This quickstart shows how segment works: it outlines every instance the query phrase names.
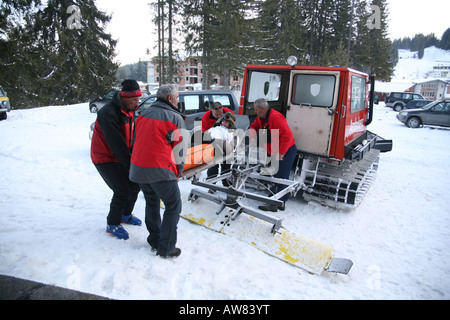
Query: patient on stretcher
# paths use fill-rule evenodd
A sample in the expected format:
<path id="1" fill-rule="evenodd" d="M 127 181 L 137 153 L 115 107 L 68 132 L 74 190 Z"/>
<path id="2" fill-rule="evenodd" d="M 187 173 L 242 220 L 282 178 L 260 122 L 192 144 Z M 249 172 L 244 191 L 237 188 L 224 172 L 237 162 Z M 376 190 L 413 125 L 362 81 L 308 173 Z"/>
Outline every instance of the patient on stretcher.
<path id="1" fill-rule="evenodd" d="M 236 116 L 232 113 L 228 112 L 218 119 L 214 126 L 207 131 L 210 134 L 215 151 L 215 160 L 220 162 L 216 165 L 212 167 L 207 170 L 207 179 L 216 177 L 219 173 L 219 166 L 220 168 L 220 173 L 225 174 L 230 171 L 231 166 L 231 162 L 227 160 L 226 156 L 233 152 L 233 142 L 234 138 L 233 131 L 235 127 Z M 228 187 L 229 183 L 228 180 L 223 180 L 223 185 Z M 222 161 L 220 161 L 221 157 L 225 157 Z"/>
<path id="2" fill-rule="evenodd" d="M 220 166 L 221 168 L 221 174 L 227 173 L 231 166 L 231 162 L 227 164 L 226 156 L 232 154 L 234 147 L 234 133 L 236 116 L 230 112 L 225 114 L 220 118 L 218 119 L 214 126 L 204 133 L 203 144 L 190 148 L 187 155 L 185 168 L 184 169 L 185 172 L 204 164 L 216 163 L 216 165 L 208 168 L 207 177 L 209 178 L 217 176 Z"/>

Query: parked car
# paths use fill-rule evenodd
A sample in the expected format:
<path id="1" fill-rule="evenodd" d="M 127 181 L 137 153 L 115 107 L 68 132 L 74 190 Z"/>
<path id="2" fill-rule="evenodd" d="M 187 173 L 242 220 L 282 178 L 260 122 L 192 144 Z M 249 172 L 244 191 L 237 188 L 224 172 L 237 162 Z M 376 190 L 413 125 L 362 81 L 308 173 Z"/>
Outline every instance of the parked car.
<path id="1" fill-rule="evenodd" d="M 107 102 L 111 101 L 113 97 L 120 90 L 111 90 L 104 95 L 98 98 L 91 100 L 89 104 L 89 108 L 91 113 L 97 113 Z M 149 95 L 146 91 L 142 91 L 142 95 L 140 99 L 140 101 L 142 101 L 148 97 Z"/>
<path id="2" fill-rule="evenodd" d="M 404 109 L 415 109 L 422 108 L 426 105 L 433 102 L 433 101 L 425 99 L 419 99 L 417 100 L 413 100 L 409 102 L 405 105 Z"/>
<path id="3" fill-rule="evenodd" d="M 411 109 L 400 111 L 398 115 L 397 114 L 397 119 L 411 128 L 417 128 L 424 125 L 450 126 L 450 100 L 440 100 L 428 104 L 422 108 L 418 109 Z"/>
<path id="4" fill-rule="evenodd" d="M 7 111 L 8 113 L 11 109 L 11 107 L 9 99 L 7 96 L 7 94 L 5 90 L 0 86 L 0 121 L 2 120 L 6 120 L 7 118 Z"/>
<path id="5" fill-rule="evenodd" d="M 192 131 L 192 135 L 195 127 L 200 127 L 201 120 L 205 112 L 211 109 L 214 102 L 220 102 L 222 106 L 231 109 L 234 113 L 238 113 L 239 104 L 236 96 L 232 91 L 220 90 L 206 90 L 204 91 L 179 91 L 179 100 L 178 107 L 181 112 L 186 118 L 185 122 L 187 129 Z M 143 111 L 152 105 L 157 99 L 155 93 L 142 100 L 139 107 L 136 111 L 136 117 Z M 92 138 L 93 131 L 95 123 L 93 123 L 88 137 Z"/>
<path id="6" fill-rule="evenodd" d="M 400 111 L 404 109 L 405 105 L 409 102 L 413 100 L 417 100 L 419 99 L 424 100 L 424 97 L 421 95 L 416 93 L 406 92 L 392 92 L 385 98 L 386 106 L 391 108 L 395 111 Z"/>
<path id="7" fill-rule="evenodd" d="M 111 101 L 113 97 L 119 90 L 111 90 L 109 91 L 103 95 L 90 101 L 89 106 L 90 112 L 93 113 L 97 113 L 107 102 Z"/>
<path id="8" fill-rule="evenodd" d="M 179 91 L 179 109 L 186 118 L 185 123 L 188 130 L 194 129 L 196 121 L 200 122 L 204 113 L 212 108 L 213 103 L 220 102 L 222 106 L 231 109 L 234 113 L 238 113 L 239 104 L 236 96 L 232 91 L 220 90 L 207 90 L 203 91 Z M 156 100 L 156 95 L 150 95 L 148 98 L 142 101 L 139 108 L 136 113 L 138 114 L 152 105 Z"/>

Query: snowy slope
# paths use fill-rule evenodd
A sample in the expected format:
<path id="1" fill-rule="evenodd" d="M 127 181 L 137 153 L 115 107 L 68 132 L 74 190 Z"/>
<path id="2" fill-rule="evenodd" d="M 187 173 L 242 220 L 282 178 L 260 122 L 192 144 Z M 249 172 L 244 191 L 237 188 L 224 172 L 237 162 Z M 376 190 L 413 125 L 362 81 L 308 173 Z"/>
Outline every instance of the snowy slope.
<path id="1" fill-rule="evenodd" d="M 126 226 L 131 236 L 127 241 L 118 240 L 105 233 L 106 216 L 111 194 L 90 161 L 88 130 L 96 115 L 89 113 L 87 104 L 59 107 L 47 107 L 28 110 L 14 110 L 8 114 L 8 120 L 0 122 L 0 164 L 0 210 L 2 221 L 0 236 L 0 273 L 70 288 L 118 299 L 450 299 L 450 285 L 450 207 L 450 129 L 441 128 L 409 129 L 395 119 L 396 112 L 378 105 L 370 130 L 394 141 L 394 151 L 382 155 L 378 176 L 365 199 L 358 209 L 346 213 L 297 199 L 288 202 L 286 211 L 279 214 L 289 230 L 333 246 L 337 256 L 352 259 L 355 264 L 348 275 L 328 274 L 316 276 L 271 257 L 243 242 L 205 229 L 181 219 L 178 228 L 178 245 L 183 251 L 178 259 L 166 260 L 156 257 L 147 244 L 145 227 Z M 134 214 L 144 219 L 144 200 L 141 193 Z M 186 194 L 191 188 L 190 181 L 181 181 L 180 186 Z"/>
<path id="2" fill-rule="evenodd" d="M 418 59 L 418 52 L 413 52 L 401 49 L 399 51 L 399 59 L 394 71 L 393 81 L 421 79 L 426 78 L 428 72 L 432 71 L 434 66 L 441 65 L 450 65 L 450 51 L 443 50 L 432 46 L 424 50 L 424 55 L 422 59 Z"/>

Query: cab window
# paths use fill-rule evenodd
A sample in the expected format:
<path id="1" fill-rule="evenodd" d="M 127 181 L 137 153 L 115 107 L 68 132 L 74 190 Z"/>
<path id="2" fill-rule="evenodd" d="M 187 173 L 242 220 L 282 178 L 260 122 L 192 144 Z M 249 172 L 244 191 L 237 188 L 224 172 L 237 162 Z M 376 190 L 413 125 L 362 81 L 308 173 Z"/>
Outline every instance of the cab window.
<path id="1" fill-rule="evenodd" d="M 252 103 L 253 102 L 260 98 L 264 98 L 268 101 L 278 101 L 279 99 L 282 76 L 283 75 L 274 73 L 266 72 L 259 72 L 255 71 L 251 73 L 250 84 L 248 91 L 248 102 Z"/>
<path id="2" fill-rule="evenodd" d="M 363 110 L 365 107 L 366 86 L 366 82 L 364 78 L 357 76 L 352 76 L 352 83 L 351 104 L 351 112 L 357 112 Z"/>
<path id="3" fill-rule="evenodd" d="M 302 74 L 297 74 L 294 78 L 294 84 L 292 102 L 297 105 L 309 105 L 317 107 L 322 107 L 329 108 L 333 106 L 335 91 L 336 77 L 333 75 Z"/>

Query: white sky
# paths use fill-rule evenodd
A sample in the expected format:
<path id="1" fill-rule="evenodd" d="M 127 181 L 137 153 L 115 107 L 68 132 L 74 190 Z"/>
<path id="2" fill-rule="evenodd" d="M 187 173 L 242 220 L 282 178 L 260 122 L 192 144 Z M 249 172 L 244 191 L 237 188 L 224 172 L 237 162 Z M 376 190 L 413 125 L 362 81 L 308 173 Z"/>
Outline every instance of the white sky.
<path id="1" fill-rule="evenodd" d="M 151 56 L 156 55 L 155 43 L 156 39 L 155 28 L 152 20 L 154 16 L 148 4 L 151 0 L 96 0 L 97 7 L 108 14 L 112 14 L 112 19 L 106 30 L 111 33 L 114 39 L 118 40 L 117 49 L 118 54 L 117 61 L 122 64 L 136 63 L 145 57 L 147 48 L 151 50 Z M 408 36 L 411 37 L 419 33 L 428 34 L 434 32 L 437 38 L 441 38 L 446 29 L 450 27 L 450 1 L 446 0 L 388 0 L 389 20 L 389 31 L 391 39 L 399 38 Z"/>

